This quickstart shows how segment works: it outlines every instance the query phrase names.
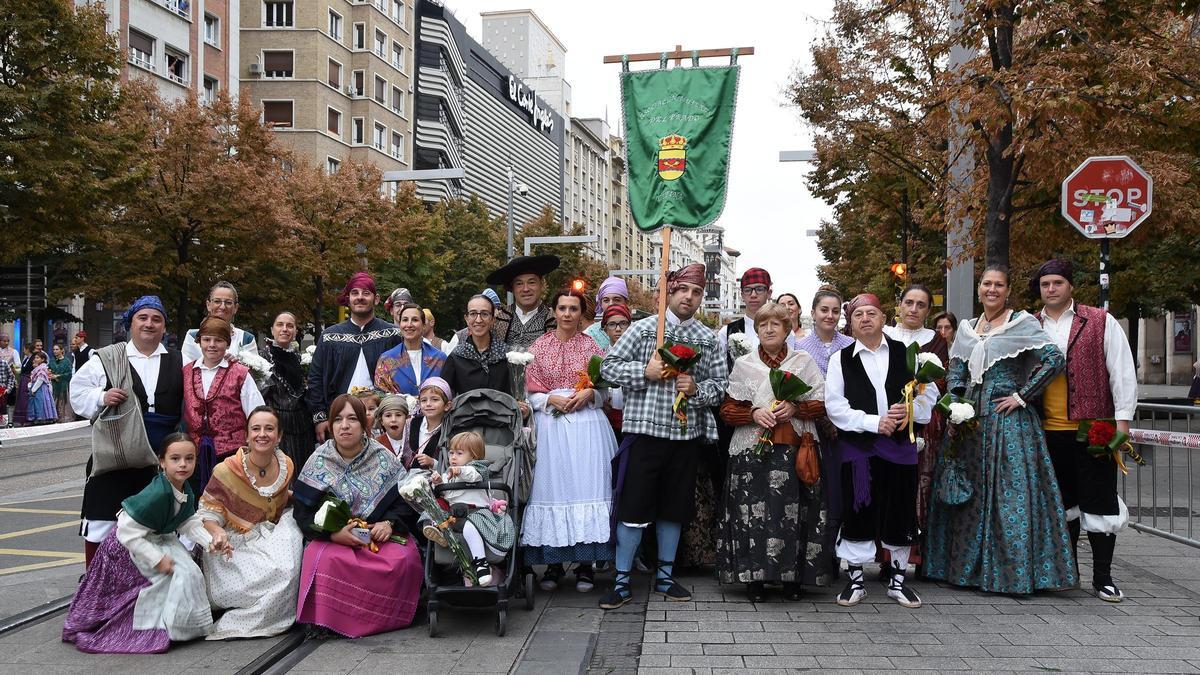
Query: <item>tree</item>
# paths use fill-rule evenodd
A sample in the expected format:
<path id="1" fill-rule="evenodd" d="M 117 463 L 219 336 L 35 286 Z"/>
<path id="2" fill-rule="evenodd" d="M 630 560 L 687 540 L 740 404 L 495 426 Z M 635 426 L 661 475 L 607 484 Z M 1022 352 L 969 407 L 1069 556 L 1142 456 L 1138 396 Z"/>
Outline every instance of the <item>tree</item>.
<path id="1" fill-rule="evenodd" d="M 1200 109 L 1193 103 L 1200 87 L 1200 61 L 1193 3 L 1162 0 L 1116 0 L 1100 3 L 1070 3 L 1047 0 L 965 0 L 963 31 L 951 36 L 945 3 L 938 0 L 837 0 L 831 30 L 814 49 L 812 70 L 800 71 L 792 84 L 793 99 L 818 132 L 819 164 L 829 159 L 839 168 L 843 155 L 855 160 L 847 168 L 815 171 L 812 183 L 833 204 L 863 190 L 863 201 L 877 197 L 885 176 L 903 176 L 918 228 L 941 228 L 966 216 L 975 223 L 973 256 L 1012 267 L 1017 282 L 1050 254 L 1072 257 L 1083 268 L 1095 269 L 1095 244 L 1084 241 L 1058 214 L 1059 184 L 1088 155 L 1129 154 L 1155 178 L 1155 213 L 1147 224 L 1114 248 L 1114 277 L 1148 303 L 1126 302 L 1119 285 L 1114 291 L 1115 308 L 1140 311 L 1185 302 L 1199 290 L 1189 265 L 1162 240 L 1196 241 L 1200 224 L 1188 214 L 1200 194 L 1200 166 L 1195 161 L 1200 130 Z M 953 130 L 950 109 L 958 111 L 954 122 L 966 129 L 968 149 L 979 159 L 970 189 L 958 199 L 948 182 L 948 138 Z M 973 55 L 960 72 L 945 70 L 951 45 L 964 43 Z M 1085 301 L 1095 296 L 1085 281 L 1080 290 Z M 838 236 L 857 223 L 837 222 Z M 1153 265 L 1141 265 L 1144 253 L 1152 255 Z M 1145 289 L 1162 289 L 1163 295 L 1146 294 Z"/>
<path id="2" fill-rule="evenodd" d="M 131 82 L 127 87 L 130 101 L 119 118 L 123 133 L 140 140 L 133 158 L 139 181 L 112 212 L 102 214 L 108 225 L 80 239 L 79 252 L 65 261 L 74 274 L 74 290 L 96 297 L 122 300 L 148 291 L 160 294 L 172 312 L 175 332 L 180 336 L 199 319 L 200 307 L 196 296 L 220 278 L 245 288 L 256 282 L 277 260 L 278 251 L 287 249 L 292 218 L 285 207 L 281 171 L 287 155 L 275 145 L 272 131 L 262 125 L 246 98 L 236 105 L 224 95 L 211 105 L 201 105 L 194 96 L 167 105 L 148 86 Z"/>
<path id="3" fill-rule="evenodd" d="M 303 289 L 300 304 L 307 312 L 305 318 L 312 323 L 318 335 L 329 322 L 336 304 L 335 298 L 351 274 L 365 268 L 365 256 L 369 250 L 385 258 L 392 235 L 387 226 L 392 206 L 379 192 L 381 174 L 373 164 L 347 160 L 336 172 L 328 173 L 322 167 L 300 162 L 291 167 L 285 179 L 287 205 L 294 223 L 295 249 L 291 273 L 298 289 Z"/>
<path id="4" fill-rule="evenodd" d="M 405 183 L 399 188 L 387 215 L 387 239 L 385 247 L 373 245 L 367 249 L 372 260 L 382 260 L 372 268 L 378 271 L 376 280 L 382 294 L 387 295 L 394 288 L 407 287 L 417 302 L 423 306 L 434 304 L 445 292 L 448 271 L 452 265 L 454 245 L 443 215 L 436 209 L 432 209 L 416 193 L 413 184 Z"/>
<path id="5" fill-rule="evenodd" d="M 506 228 L 503 217 L 491 215 L 485 205 L 477 196 L 441 202 L 434 207 L 434 215 L 443 224 L 442 238 L 433 254 L 445 262 L 444 282 L 439 293 L 424 300 L 423 304 L 428 305 L 442 328 L 462 326 L 468 298 L 481 292 L 486 286 L 486 275 L 504 264 L 506 241 Z"/>
<path id="6" fill-rule="evenodd" d="M 105 30 L 106 18 L 102 6 L 90 4 L 76 9 L 72 2 L 27 2 L 23 0 L 0 0 L 0 226 L 5 234 L 0 259 L 10 262 L 50 253 L 65 254 L 78 230 L 91 226 L 97 212 L 103 212 L 137 174 L 128 169 L 134 143 L 114 122 L 122 98 L 117 88 L 121 58 L 115 41 Z"/>

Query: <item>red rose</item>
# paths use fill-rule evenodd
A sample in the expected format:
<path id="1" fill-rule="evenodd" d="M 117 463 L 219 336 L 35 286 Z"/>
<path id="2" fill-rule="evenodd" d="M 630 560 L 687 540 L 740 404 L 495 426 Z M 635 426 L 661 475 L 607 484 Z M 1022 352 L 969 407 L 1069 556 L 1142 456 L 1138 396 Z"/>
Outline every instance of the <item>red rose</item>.
<path id="1" fill-rule="evenodd" d="M 782 380 L 785 382 L 789 380 L 792 376 L 793 375 L 789 372 L 785 371 L 783 375 Z"/>
<path id="2" fill-rule="evenodd" d="M 1087 439 L 1089 446 L 1105 447 L 1111 442 L 1116 433 L 1116 427 L 1112 424 L 1102 421 L 1095 421 L 1088 430 Z"/>
<path id="3" fill-rule="evenodd" d="M 684 345 L 677 344 L 670 347 L 668 351 L 679 359 L 690 359 L 696 355 L 695 351 Z"/>

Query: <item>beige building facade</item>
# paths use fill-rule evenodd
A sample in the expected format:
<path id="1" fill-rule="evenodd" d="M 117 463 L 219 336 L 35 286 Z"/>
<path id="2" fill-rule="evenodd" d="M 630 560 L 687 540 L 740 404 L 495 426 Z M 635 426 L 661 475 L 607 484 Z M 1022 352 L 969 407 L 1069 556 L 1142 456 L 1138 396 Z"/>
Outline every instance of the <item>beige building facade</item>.
<path id="1" fill-rule="evenodd" d="M 347 159 L 373 163 L 384 171 L 410 169 L 412 154 L 413 69 L 413 10 L 410 1 L 400 0 L 241 0 L 241 92 L 279 133 L 280 141 L 301 156 L 334 172 Z"/>

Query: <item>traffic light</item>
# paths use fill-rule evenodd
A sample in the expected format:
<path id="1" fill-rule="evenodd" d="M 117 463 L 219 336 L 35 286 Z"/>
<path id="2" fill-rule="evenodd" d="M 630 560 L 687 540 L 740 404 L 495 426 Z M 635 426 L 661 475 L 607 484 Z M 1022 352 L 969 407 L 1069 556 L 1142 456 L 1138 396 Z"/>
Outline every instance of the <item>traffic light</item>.
<path id="1" fill-rule="evenodd" d="M 585 291 L 586 287 L 586 283 L 584 279 L 580 278 L 576 278 L 571 282 L 571 286 L 572 290 L 576 291 L 581 293 Z"/>
<path id="2" fill-rule="evenodd" d="M 906 263 L 900 262 L 891 264 L 890 268 L 891 272 L 897 281 L 902 282 L 906 282 L 908 275 L 908 267 Z"/>

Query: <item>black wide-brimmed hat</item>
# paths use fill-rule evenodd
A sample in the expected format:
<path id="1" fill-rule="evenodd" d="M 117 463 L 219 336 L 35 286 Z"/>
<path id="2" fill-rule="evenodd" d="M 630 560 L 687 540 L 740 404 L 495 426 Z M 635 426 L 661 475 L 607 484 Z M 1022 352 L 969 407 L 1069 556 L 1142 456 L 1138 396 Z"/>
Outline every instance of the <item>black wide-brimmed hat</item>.
<path id="1" fill-rule="evenodd" d="M 558 268 L 561 260 L 555 255 L 539 255 L 537 256 L 520 256 L 513 259 L 505 265 L 489 274 L 486 279 L 488 284 L 501 284 L 506 287 L 510 286 L 516 277 L 523 274 L 535 274 L 543 277 Z"/>

